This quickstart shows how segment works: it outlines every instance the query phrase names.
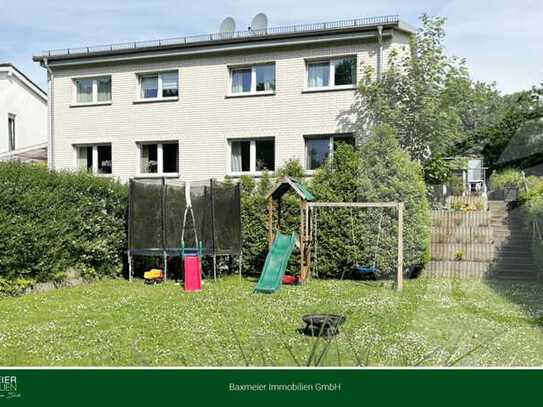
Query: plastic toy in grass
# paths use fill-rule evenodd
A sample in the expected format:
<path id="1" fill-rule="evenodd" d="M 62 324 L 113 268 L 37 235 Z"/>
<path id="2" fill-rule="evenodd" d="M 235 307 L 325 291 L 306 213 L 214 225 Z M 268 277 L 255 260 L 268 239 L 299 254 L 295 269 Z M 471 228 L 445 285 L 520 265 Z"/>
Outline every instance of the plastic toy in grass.
<path id="1" fill-rule="evenodd" d="M 309 314 L 301 317 L 306 324 L 304 328 L 300 329 L 300 332 L 307 336 L 317 337 L 318 336 L 330 337 L 339 334 L 339 326 L 345 322 L 346 318 L 345 316 L 330 314 Z"/>
<path id="2" fill-rule="evenodd" d="M 286 275 L 284 275 L 282 279 L 282 283 L 285 285 L 296 285 L 299 283 L 299 279 L 298 276 Z"/>
<path id="3" fill-rule="evenodd" d="M 144 273 L 144 278 L 145 284 L 155 285 L 156 284 L 162 283 L 164 280 L 164 274 L 163 270 L 159 269 L 152 269 Z"/>

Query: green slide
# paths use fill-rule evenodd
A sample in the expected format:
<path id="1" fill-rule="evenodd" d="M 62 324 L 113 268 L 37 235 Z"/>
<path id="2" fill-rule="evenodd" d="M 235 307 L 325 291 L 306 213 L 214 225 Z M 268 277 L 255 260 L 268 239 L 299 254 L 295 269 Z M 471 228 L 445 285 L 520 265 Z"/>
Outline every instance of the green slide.
<path id="1" fill-rule="evenodd" d="M 298 239 L 298 235 L 294 233 L 290 236 L 279 233 L 278 232 L 271 249 L 267 256 L 263 270 L 256 287 L 254 291 L 264 293 L 272 293 L 279 289 L 281 285 L 283 276 L 287 267 L 289 259 Z"/>

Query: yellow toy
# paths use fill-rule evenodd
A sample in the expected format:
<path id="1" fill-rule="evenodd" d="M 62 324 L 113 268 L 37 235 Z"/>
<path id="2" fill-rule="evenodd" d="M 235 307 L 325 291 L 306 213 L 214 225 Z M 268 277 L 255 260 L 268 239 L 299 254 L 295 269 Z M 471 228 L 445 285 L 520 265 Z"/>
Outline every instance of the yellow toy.
<path id="1" fill-rule="evenodd" d="M 147 284 L 155 284 L 162 283 L 164 280 L 164 272 L 160 269 L 152 269 L 144 273 L 144 277 L 146 285 Z"/>

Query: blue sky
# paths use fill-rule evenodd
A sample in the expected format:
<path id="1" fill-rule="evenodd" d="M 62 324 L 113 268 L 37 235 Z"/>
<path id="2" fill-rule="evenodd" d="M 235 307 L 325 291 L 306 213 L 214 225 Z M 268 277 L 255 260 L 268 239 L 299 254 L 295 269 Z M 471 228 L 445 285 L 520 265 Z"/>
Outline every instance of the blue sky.
<path id="1" fill-rule="evenodd" d="M 543 0 L 410 0 L 386 0 L 376 1 L 346 0 L 305 0 L 215 1 L 133 0 L 129 1 L 107 0 L 0 0 L 0 61 L 14 63 L 40 85 L 46 87 L 45 71 L 30 59 L 41 50 L 173 37 L 186 35 L 216 32 L 223 17 L 230 16 L 236 18 L 238 30 L 246 28 L 254 15 L 261 11 L 267 14 L 271 26 L 327 21 L 379 15 L 400 14 L 401 18 L 414 25 L 418 25 L 418 18 L 423 12 L 447 17 L 447 50 L 449 54 L 466 58 L 473 78 L 489 82 L 496 81 L 498 88 L 506 93 L 524 89 L 543 81 Z"/>

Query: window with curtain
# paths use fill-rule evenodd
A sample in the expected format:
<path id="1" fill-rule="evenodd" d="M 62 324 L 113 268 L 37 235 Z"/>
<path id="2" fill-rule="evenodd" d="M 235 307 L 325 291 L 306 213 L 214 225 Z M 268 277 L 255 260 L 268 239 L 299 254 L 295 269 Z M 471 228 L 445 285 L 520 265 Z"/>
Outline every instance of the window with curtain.
<path id="1" fill-rule="evenodd" d="M 179 171 L 179 145 L 178 141 L 167 141 L 169 142 L 151 143 L 143 143 L 139 144 L 140 154 L 140 173 L 145 174 L 177 174 Z"/>
<path id="2" fill-rule="evenodd" d="M 141 147 L 141 173 L 158 173 L 158 148 L 157 144 L 142 144 Z"/>
<path id="3" fill-rule="evenodd" d="M 249 68 L 245 69 L 236 69 L 232 70 L 232 93 L 246 93 L 251 92 L 252 82 L 252 70 Z"/>
<path id="4" fill-rule="evenodd" d="M 146 76 L 141 76 L 140 81 L 141 92 L 140 96 L 142 99 L 153 98 L 157 98 L 159 93 L 158 90 L 158 75 L 144 75 Z"/>
<path id="5" fill-rule="evenodd" d="M 139 74 L 139 89 L 140 99 L 158 99 L 177 98 L 179 95 L 179 73 L 176 69 L 175 71 Z"/>
<path id="6" fill-rule="evenodd" d="M 94 174 L 112 174 L 112 148 L 111 144 L 95 144 L 93 145 L 84 145 L 76 146 L 77 160 L 77 168 L 83 171 L 87 171 Z"/>
<path id="7" fill-rule="evenodd" d="M 308 63 L 308 88 L 329 87 L 329 82 L 330 66 L 329 62 L 321 62 L 317 63 Z"/>
<path id="8" fill-rule="evenodd" d="M 256 80 L 256 92 L 263 91 L 275 91 L 275 64 L 266 64 L 264 65 L 259 65 L 255 66 Z"/>
<path id="9" fill-rule="evenodd" d="M 162 97 L 178 97 L 178 71 L 172 72 L 166 72 L 161 74 L 162 84 Z"/>
<path id="10" fill-rule="evenodd" d="M 231 94 L 237 94 L 267 92 L 271 93 L 275 91 L 276 86 L 275 79 L 275 63 L 268 63 L 264 64 L 256 64 L 251 66 L 230 68 L 231 84 Z"/>
<path id="11" fill-rule="evenodd" d="M 105 77 L 75 79 L 76 99 L 76 103 L 79 104 L 106 103 L 112 101 L 112 93 L 111 76 L 103 76 Z"/>
<path id="12" fill-rule="evenodd" d="M 356 84 L 356 56 L 349 56 L 347 57 L 334 58 L 329 60 L 323 61 L 307 62 L 307 69 L 308 79 L 307 84 L 308 88 L 319 88 L 342 87 L 342 86 L 349 87 Z"/>
<path id="13" fill-rule="evenodd" d="M 76 81 L 77 103 L 93 103 L 93 85 L 94 79 L 80 79 Z"/>
<path id="14" fill-rule="evenodd" d="M 109 77 L 107 78 L 101 78 L 97 80 L 97 93 L 98 91 L 97 98 L 98 102 L 102 102 L 111 101 L 111 78 Z"/>
<path id="15" fill-rule="evenodd" d="M 246 172 L 253 173 L 263 171 L 275 171 L 275 143 L 274 139 L 253 139 L 249 140 L 234 140 L 230 141 L 231 157 L 231 173 L 241 173 Z"/>
<path id="16" fill-rule="evenodd" d="M 251 141 L 244 140 L 242 141 L 231 141 L 231 151 L 232 155 L 231 160 L 231 168 L 232 172 L 238 173 L 243 172 L 248 172 L 251 170 L 250 165 L 250 151 Z"/>

